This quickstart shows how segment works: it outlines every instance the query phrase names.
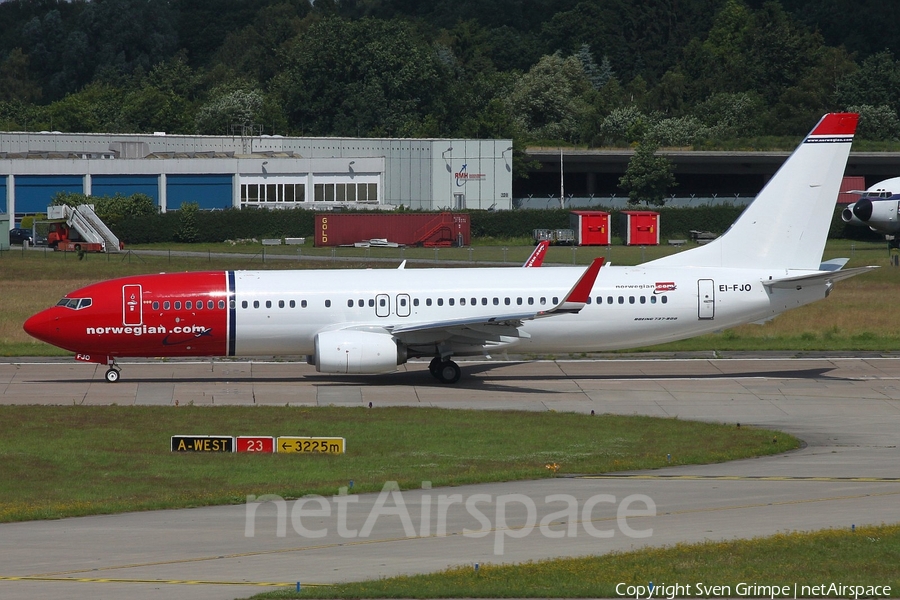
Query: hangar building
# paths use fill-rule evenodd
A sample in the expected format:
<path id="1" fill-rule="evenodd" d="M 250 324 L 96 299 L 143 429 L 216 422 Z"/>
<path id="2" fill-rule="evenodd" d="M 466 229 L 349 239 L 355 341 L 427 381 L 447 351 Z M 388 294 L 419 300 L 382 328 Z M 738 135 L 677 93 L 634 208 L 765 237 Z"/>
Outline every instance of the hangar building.
<path id="1" fill-rule="evenodd" d="M 184 202 L 197 202 L 202 209 L 301 208 L 328 210 L 336 207 L 390 209 L 401 205 L 415 209 L 508 209 L 512 207 L 512 140 L 434 139 L 314 138 L 271 136 L 195 136 L 156 134 L 72 134 L 56 132 L 0 132 L 0 212 L 20 216 L 45 211 L 53 195 L 60 190 L 97 196 L 142 193 L 152 197 L 162 211 L 177 209 Z"/>

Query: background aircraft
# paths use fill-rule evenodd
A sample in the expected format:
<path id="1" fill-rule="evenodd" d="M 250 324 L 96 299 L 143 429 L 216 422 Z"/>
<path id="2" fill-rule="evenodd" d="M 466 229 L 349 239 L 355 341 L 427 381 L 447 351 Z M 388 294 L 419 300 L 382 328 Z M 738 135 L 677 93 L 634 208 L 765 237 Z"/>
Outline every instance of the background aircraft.
<path id="1" fill-rule="evenodd" d="M 900 232 L 900 219 L 897 211 L 900 204 L 900 176 L 879 182 L 864 191 L 855 190 L 848 193 L 864 194 L 859 200 L 842 211 L 842 219 L 845 223 L 863 226 L 867 226 L 874 231 L 890 236 Z M 891 238 L 892 247 L 900 247 L 900 240 Z"/>
<path id="2" fill-rule="evenodd" d="M 238 271 L 142 275 L 101 282 L 70 293 L 55 306 L 29 318 L 23 326 L 30 335 L 76 353 L 77 360 L 110 365 L 105 377 L 111 382 L 119 379 L 118 357 L 306 355 L 320 373 L 371 374 L 394 371 L 412 357 L 431 357 L 430 373 L 443 384 L 459 381 L 460 369 L 451 357 L 510 350 L 528 354 L 590 352 L 647 346 L 708 333 L 741 324 L 768 320 L 782 312 L 827 297 L 835 282 L 872 268 L 841 269 L 847 260 L 821 261 L 858 114 L 826 114 L 726 233 L 706 245 L 632 267 L 604 266 L 599 258 L 588 267 Z"/>

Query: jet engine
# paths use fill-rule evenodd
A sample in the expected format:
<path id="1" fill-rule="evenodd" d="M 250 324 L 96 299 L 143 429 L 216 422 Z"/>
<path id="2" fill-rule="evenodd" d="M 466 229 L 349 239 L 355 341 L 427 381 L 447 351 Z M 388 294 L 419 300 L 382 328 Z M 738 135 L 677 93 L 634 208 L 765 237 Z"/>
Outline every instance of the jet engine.
<path id="1" fill-rule="evenodd" d="M 899 230 L 900 224 L 898 220 L 898 201 L 894 199 L 881 200 L 864 197 L 851 206 L 846 208 L 842 212 L 842 220 L 846 223 L 861 225 L 867 225 L 875 231 L 891 234 Z"/>
<path id="2" fill-rule="evenodd" d="M 390 334 L 383 332 L 352 330 L 339 330 L 319 333 L 315 337 L 315 350 L 314 361 L 317 371 L 325 373 L 360 374 L 376 374 L 395 371 L 397 367 L 407 361 L 407 355 L 405 347 L 397 342 Z"/>

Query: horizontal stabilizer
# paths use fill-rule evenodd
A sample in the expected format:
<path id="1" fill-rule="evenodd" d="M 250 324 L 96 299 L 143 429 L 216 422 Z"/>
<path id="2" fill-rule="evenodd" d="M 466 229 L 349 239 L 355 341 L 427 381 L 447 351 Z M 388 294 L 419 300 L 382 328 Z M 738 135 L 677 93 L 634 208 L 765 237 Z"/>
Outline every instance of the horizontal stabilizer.
<path id="1" fill-rule="evenodd" d="M 822 285 L 839 281 L 879 268 L 876 266 L 866 266 L 837 271 L 816 272 L 811 274 L 785 278 L 776 280 L 770 280 L 761 282 L 767 287 L 773 289 L 796 289 L 803 286 Z"/>

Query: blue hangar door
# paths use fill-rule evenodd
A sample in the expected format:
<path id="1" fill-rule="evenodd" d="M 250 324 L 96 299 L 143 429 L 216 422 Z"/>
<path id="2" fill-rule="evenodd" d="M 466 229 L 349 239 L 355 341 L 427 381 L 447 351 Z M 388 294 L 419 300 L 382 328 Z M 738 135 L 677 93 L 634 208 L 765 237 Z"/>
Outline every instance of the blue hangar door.
<path id="1" fill-rule="evenodd" d="M 15 177 L 15 209 L 17 214 L 45 212 L 50 204 L 53 196 L 58 192 L 83 193 L 83 176 L 34 176 L 20 175 Z"/>
<path id="2" fill-rule="evenodd" d="M 130 196 L 139 193 L 144 194 L 152 198 L 157 206 L 159 205 L 159 194 L 158 177 L 154 175 L 93 175 L 91 181 L 92 196 L 114 196 L 118 193 L 124 196 Z"/>
<path id="3" fill-rule="evenodd" d="M 196 201 L 201 209 L 221 209 L 233 207 L 232 175 L 168 175 L 166 179 L 167 183 L 167 210 L 176 210 L 184 203 Z"/>

